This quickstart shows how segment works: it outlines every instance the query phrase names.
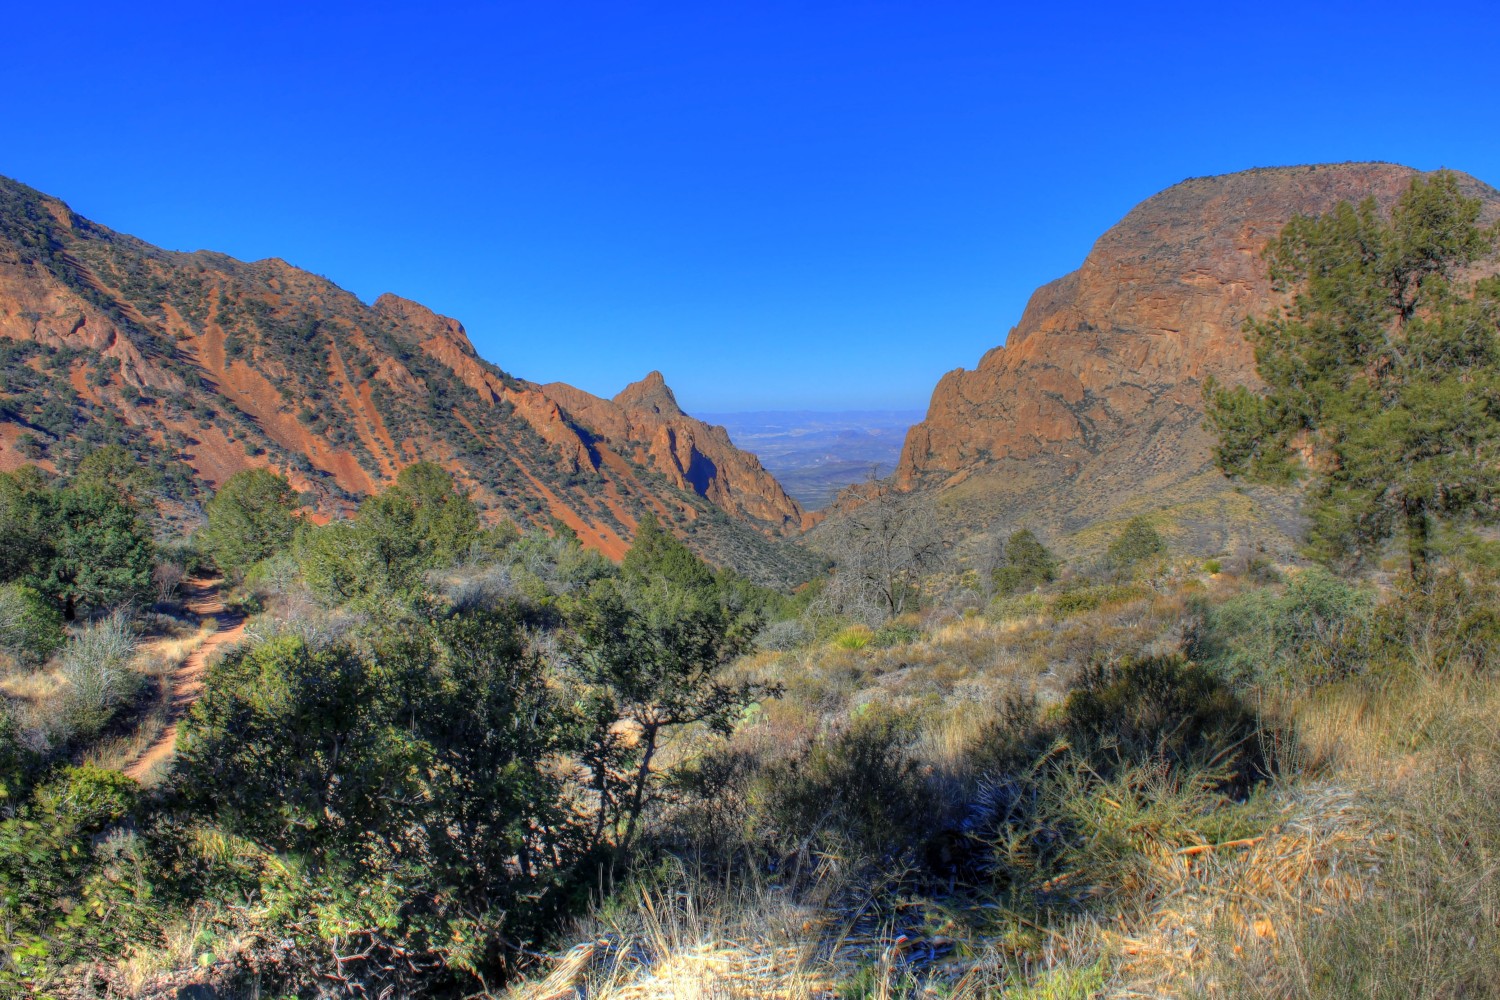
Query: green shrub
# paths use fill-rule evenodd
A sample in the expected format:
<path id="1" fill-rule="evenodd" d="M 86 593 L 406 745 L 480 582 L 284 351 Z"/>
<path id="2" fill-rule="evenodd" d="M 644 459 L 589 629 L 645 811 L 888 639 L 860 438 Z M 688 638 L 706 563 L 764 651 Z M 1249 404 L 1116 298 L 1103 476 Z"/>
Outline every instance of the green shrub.
<path id="1" fill-rule="evenodd" d="M 772 763 L 761 771 L 749 792 L 751 835 L 773 849 L 787 854 L 817 848 L 854 851 L 869 858 L 892 857 L 920 843 L 932 833 L 933 799 L 911 749 L 917 733 L 912 719 L 873 707 L 841 727 L 822 736 L 800 752 Z"/>
<path id="2" fill-rule="evenodd" d="M 874 632 L 870 639 L 869 644 L 877 648 L 888 648 L 900 645 L 906 645 L 920 640 L 922 636 L 921 630 L 913 625 L 894 622 L 889 622 Z"/>
<path id="3" fill-rule="evenodd" d="M 1388 657 L 1398 662 L 1408 661 L 1424 669 L 1480 671 L 1500 666 L 1500 586 L 1488 578 L 1471 579 L 1458 572 L 1449 571 L 1437 575 L 1428 586 L 1405 586 L 1394 598 L 1377 607 L 1371 617 L 1372 645 L 1378 645 Z"/>
<path id="4" fill-rule="evenodd" d="M 1140 587 L 1114 584 L 1098 585 L 1081 585 L 1067 588 L 1054 599 L 1050 607 L 1051 615 L 1060 620 L 1078 614 L 1145 597 L 1148 592 Z"/>
<path id="5" fill-rule="evenodd" d="M 1222 569 L 1222 564 L 1220 560 L 1216 559 L 1209 559 L 1202 565 L 1205 572 L 1211 575 L 1216 575 L 1220 573 Z"/>
<path id="6" fill-rule="evenodd" d="M 251 566 L 284 550 L 290 545 L 296 528 L 295 512 L 301 502 L 297 493 L 285 478 L 267 469 L 253 468 L 237 472 L 228 479 L 206 506 L 208 525 L 197 537 L 197 541 L 223 571 L 233 579 L 240 580 Z"/>
<path id="7" fill-rule="evenodd" d="M 8 653 L 24 666 L 34 666 L 43 662 L 62 645 L 65 639 L 62 616 L 56 606 L 31 587 L 13 583 L 0 586 L 0 649 Z"/>
<path id="8" fill-rule="evenodd" d="M 127 943 L 148 939 L 156 917 L 151 862 L 131 833 L 109 832 L 135 811 L 138 793 L 137 783 L 119 773 L 90 766 L 65 768 L 37 790 L 13 818 L 0 822 L 0 919 L 6 925 L 10 962 L 0 969 L 0 993 L 10 986 L 29 996 L 36 980 L 72 962 L 116 956 Z"/>
<path id="9" fill-rule="evenodd" d="M 1189 638 L 1189 655 L 1226 677 L 1234 680 L 1282 683 L 1314 683 L 1346 674 L 1369 662 L 1368 642 L 1374 604 L 1372 592 L 1348 583 L 1321 569 L 1311 569 L 1298 573 L 1281 592 L 1266 587 L 1235 596 L 1219 606 L 1199 605 L 1200 626 Z"/>
<path id="10" fill-rule="evenodd" d="M 1106 554 L 1106 560 L 1112 567 L 1121 569 L 1128 568 L 1145 560 L 1165 553 L 1167 544 L 1145 516 L 1136 516 L 1126 523 L 1119 534 L 1109 547 Z"/>
<path id="11" fill-rule="evenodd" d="M 870 644 L 876 634 L 866 625 L 854 625 L 840 631 L 833 639 L 833 644 L 838 648 L 846 650 L 859 650 Z"/>
<path id="12" fill-rule="evenodd" d="M 1093 668 L 1085 672 L 1084 683 L 1066 698 L 1058 721 L 1059 737 L 1096 772 L 1106 776 L 1131 763 L 1163 762 L 1171 766 L 1222 769 L 1231 784 L 1243 789 L 1268 774 L 1268 765 L 1257 739 L 1262 727 L 1256 715 L 1222 679 L 1210 671 L 1177 656 L 1139 658 Z"/>
<path id="13" fill-rule="evenodd" d="M 1059 560 L 1028 530 L 1022 529 L 1012 534 L 1005 544 L 1003 552 L 1003 564 L 992 570 L 992 581 L 998 593 L 1005 595 L 1051 582 L 1056 578 Z"/>
<path id="14" fill-rule="evenodd" d="M 1028 593 L 1006 597 L 997 597 L 990 605 L 986 613 L 987 618 L 997 621 L 1004 621 L 1031 617 L 1042 614 L 1047 609 L 1047 597 L 1038 593 Z"/>

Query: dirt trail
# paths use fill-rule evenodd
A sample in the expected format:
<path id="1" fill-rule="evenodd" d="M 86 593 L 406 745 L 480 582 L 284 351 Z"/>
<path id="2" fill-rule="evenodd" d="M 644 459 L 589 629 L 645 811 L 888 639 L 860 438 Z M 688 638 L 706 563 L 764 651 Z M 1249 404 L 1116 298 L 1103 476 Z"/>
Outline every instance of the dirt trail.
<path id="1" fill-rule="evenodd" d="M 140 780 L 158 763 L 169 758 L 174 752 L 179 721 L 203 690 L 203 677 L 209 655 L 220 646 L 237 641 L 243 635 L 245 624 L 244 616 L 227 614 L 221 595 L 222 579 L 194 579 L 187 583 L 185 604 L 190 613 L 201 622 L 210 617 L 217 619 L 218 629 L 207 637 L 178 667 L 172 677 L 171 700 L 167 724 L 159 737 L 134 761 L 123 771 L 127 776 Z"/>

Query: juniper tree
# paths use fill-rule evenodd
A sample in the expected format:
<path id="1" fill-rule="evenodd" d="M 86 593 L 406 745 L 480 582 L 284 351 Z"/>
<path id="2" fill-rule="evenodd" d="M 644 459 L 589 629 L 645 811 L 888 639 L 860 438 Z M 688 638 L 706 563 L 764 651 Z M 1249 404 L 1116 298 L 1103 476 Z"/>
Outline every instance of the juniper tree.
<path id="1" fill-rule="evenodd" d="M 1294 218 L 1265 252 L 1275 288 L 1293 293 L 1285 308 L 1247 323 L 1264 391 L 1208 385 L 1208 421 L 1218 435 L 1215 461 L 1228 475 L 1279 483 L 1306 476 L 1312 523 L 1308 540 L 1315 555 L 1359 561 L 1392 537 L 1405 536 L 1410 575 L 1417 581 L 1427 578 L 1438 521 L 1493 518 L 1500 489 L 1500 277 L 1466 281 L 1469 266 L 1493 254 L 1498 231 L 1480 224 L 1481 201 L 1462 196 L 1457 175 L 1445 171 L 1414 180 L 1387 218 L 1371 198 L 1356 206 L 1344 202 L 1326 216 Z"/>

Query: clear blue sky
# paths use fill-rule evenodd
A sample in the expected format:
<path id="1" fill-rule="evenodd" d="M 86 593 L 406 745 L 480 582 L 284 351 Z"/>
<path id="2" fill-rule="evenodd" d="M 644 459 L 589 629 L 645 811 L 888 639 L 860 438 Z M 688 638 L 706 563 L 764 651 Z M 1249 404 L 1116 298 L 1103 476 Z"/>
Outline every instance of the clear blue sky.
<path id="1" fill-rule="evenodd" d="M 276 256 L 328 277 L 368 301 L 390 289 L 464 321 L 480 353 L 517 375 L 609 393 L 657 367 L 690 410 L 924 407 L 936 378 L 1002 342 L 1034 286 L 1075 268 L 1095 238 L 1140 200 L 1185 177 L 1275 164 L 1374 159 L 1459 168 L 1500 184 L 1500 17 L 1486 4 L 1273 3 L 1109 4 L 906 3 L 500 3 L 479 5 L 199 3 L 8 5 L 0 171 L 57 196 L 96 221 L 173 249 L 211 248 L 249 259 Z"/>

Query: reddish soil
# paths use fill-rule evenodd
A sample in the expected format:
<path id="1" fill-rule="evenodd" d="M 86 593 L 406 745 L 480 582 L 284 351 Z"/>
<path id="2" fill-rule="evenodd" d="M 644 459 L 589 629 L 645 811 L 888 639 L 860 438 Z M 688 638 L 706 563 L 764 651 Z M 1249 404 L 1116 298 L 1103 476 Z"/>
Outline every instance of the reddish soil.
<path id="1" fill-rule="evenodd" d="M 216 579 L 194 579 L 188 583 L 186 605 L 198 622 L 211 617 L 217 619 L 219 628 L 191 653 L 175 671 L 172 679 L 170 711 L 167 724 L 159 737 L 132 763 L 123 770 L 127 776 L 140 780 L 157 764 L 171 757 L 175 750 L 179 722 L 203 691 L 203 679 L 210 654 L 220 647 L 237 641 L 243 636 L 245 623 L 243 616 L 228 614 L 223 603 L 220 588 L 223 581 Z"/>

